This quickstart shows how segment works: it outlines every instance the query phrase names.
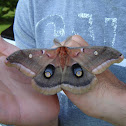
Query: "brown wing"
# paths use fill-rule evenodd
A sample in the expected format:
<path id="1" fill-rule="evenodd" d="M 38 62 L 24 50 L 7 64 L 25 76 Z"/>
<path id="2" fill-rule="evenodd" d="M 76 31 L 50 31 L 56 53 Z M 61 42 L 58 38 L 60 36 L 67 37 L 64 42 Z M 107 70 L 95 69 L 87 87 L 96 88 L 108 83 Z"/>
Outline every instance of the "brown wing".
<path id="1" fill-rule="evenodd" d="M 66 64 L 69 64 L 65 66 L 64 70 L 62 75 L 61 88 L 69 91 L 75 94 L 81 94 L 88 91 L 89 90 L 94 87 L 97 82 L 97 79 L 95 75 L 91 73 L 81 65 L 77 62 L 76 63 L 73 59 L 69 59 L 69 63 Z"/>
<path id="2" fill-rule="evenodd" d="M 16 67 L 21 71 L 28 76 L 34 77 L 33 78 L 32 82 L 34 87 L 40 92 L 47 95 L 51 95 L 56 93 L 60 91 L 62 89 L 61 88 L 72 92 L 73 93 L 80 94 L 86 91 L 95 85 L 97 81 L 97 79 L 94 74 L 98 74 L 102 72 L 106 69 L 112 64 L 116 62 L 121 62 L 123 59 L 123 55 L 119 52 L 116 50 L 109 47 L 82 47 L 78 48 L 70 48 L 68 52 L 68 62 L 66 62 L 64 70 L 62 72 L 61 63 L 60 65 L 57 49 L 46 50 L 46 49 L 41 50 L 41 49 L 20 50 L 14 53 L 7 58 L 8 62 L 7 64 L 10 64 Z"/>
<path id="3" fill-rule="evenodd" d="M 41 69 L 45 68 L 45 66 L 54 60 L 57 56 L 56 49 L 49 50 L 43 49 L 44 50 L 38 49 L 27 49 L 23 50 L 20 50 L 15 52 L 8 57 L 7 58 L 8 63 L 6 64 L 12 63 L 10 64 L 16 67 L 22 72 L 28 76 L 30 76 L 30 72 L 29 74 L 30 71 L 34 73 L 35 73 L 35 75 L 40 72 Z"/>
<path id="4" fill-rule="evenodd" d="M 61 84 L 62 73 L 59 62 L 58 63 L 57 52 L 58 54 L 57 49 L 45 50 L 47 49 L 40 50 L 42 49 L 28 49 L 24 50 L 21 50 L 17 51 L 10 55 L 7 59 L 8 62 L 6 63 L 9 65 L 15 66 L 17 68 L 26 75 L 29 76 L 33 77 L 32 82 L 33 86 L 40 92 L 44 94 L 49 95 L 55 94 L 61 90 L 60 86 Z"/>
<path id="5" fill-rule="evenodd" d="M 112 48 L 108 47 L 103 47 L 105 46 L 101 47 L 100 46 L 98 47 L 96 46 L 92 47 L 88 46 L 90 47 L 83 47 L 72 49 L 71 48 L 70 54 L 71 58 L 77 62 L 86 69 L 90 72 L 94 74 L 98 74 L 101 73 L 107 69 L 110 65 L 114 63 L 118 63 L 122 61 L 124 58 L 122 54 L 116 50 Z"/>

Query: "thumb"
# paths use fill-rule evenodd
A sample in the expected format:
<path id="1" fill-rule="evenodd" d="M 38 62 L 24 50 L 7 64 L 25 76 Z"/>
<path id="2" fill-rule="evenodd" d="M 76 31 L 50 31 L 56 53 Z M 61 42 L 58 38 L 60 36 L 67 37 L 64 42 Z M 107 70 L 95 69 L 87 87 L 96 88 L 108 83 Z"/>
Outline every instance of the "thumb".
<path id="1" fill-rule="evenodd" d="M 78 46 L 76 47 L 85 46 L 90 46 L 88 44 L 81 36 L 77 35 L 73 35 L 72 38 L 72 42 L 68 44 L 73 44 L 71 46 L 75 47 Z M 75 45 L 75 43 L 76 43 L 76 44 Z"/>
<path id="2" fill-rule="evenodd" d="M 20 49 L 19 48 L 9 43 L 4 40 L 3 39 L 0 35 L 0 56 L 4 56 L 2 55 L 7 56 L 16 51 Z"/>
<path id="3" fill-rule="evenodd" d="M 86 46 L 90 46 L 88 44 L 81 36 L 77 35 L 72 35 L 74 36 L 70 37 L 71 38 L 67 40 L 69 41 L 65 43 L 65 42 L 62 43 L 66 45 L 64 46 L 73 47 L 77 47 Z"/>

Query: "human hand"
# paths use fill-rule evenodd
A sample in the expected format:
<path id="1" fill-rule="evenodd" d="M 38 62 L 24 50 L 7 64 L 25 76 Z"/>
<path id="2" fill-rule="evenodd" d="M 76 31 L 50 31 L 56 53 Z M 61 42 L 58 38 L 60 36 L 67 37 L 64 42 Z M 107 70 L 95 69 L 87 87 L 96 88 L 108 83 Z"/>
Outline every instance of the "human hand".
<path id="1" fill-rule="evenodd" d="M 109 122 L 115 125 L 120 126 L 126 126 L 126 87 L 123 82 L 119 81 L 109 70 L 107 70 L 102 73 L 98 75 L 96 75 L 98 80 L 98 84 L 91 90 L 88 92 L 81 95 L 76 95 L 71 93 L 67 91 L 64 91 L 70 100 L 83 112 L 90 116 L 104 120 Z M 67 46 L 73 47 L 82 46 L 88 46 L 88 44 L 84 39 L 77 35 L 74 35 L 71 40 L 68 44 Z"/>
<path id="2" fill-rule="evenodd" d="M 19 126 L 57 126 L 59 109 L 59 104 L 58 100 L 57 95 L 50 96 L 46 96 L 39 93 L 32 88 L 31 83 L 31 79 L 27 77 L 20 72 L 16 69 L 12 67 L 7 67 L 4 62 L 5 62 L 6 57 L 8 56 L 15 51 L 19 49 L 18 48 L 6 42 L 0 37 L 0 121 L 1 123 L 18 125 Z"/>

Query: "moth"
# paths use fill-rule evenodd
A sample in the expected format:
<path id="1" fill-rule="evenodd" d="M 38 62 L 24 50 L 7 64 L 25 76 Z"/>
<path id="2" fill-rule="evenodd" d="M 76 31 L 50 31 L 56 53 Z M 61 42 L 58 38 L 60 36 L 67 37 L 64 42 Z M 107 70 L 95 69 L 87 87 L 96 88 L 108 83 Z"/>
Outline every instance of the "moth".
<path id="1" fill-rule="evenodd" d="M 54 39 L 54 42 L 56 46 L 57 44 L 57 48 L 51 49 L 26 49 L 17 51 L 7 57 L 7 62 L 5 63 L 9 66 L 14 66 L 27 76 L 32 77 L 32 84 L 35 89 L 41 93 L 45 94 L 46 95 L 52 95 L 57 93 L 63 89 L 71 92 L 75 94 L 81 94 L 88 91 L 90 89 L 94 87 L 97 83 L 96 73 L 97 74 L 99 74 L 106 70 L 108 67 L 114 63 L 118 63 L 122 61 L 124 57 L 121 53 L 114 49 L 110 47 L 102 46 L 96 46 L 76 47 L 72 48 L 64 46 L 61 45 L 58 40 Z M 67 38 L 66 43 L 70 40 L 68 39 Z"/>

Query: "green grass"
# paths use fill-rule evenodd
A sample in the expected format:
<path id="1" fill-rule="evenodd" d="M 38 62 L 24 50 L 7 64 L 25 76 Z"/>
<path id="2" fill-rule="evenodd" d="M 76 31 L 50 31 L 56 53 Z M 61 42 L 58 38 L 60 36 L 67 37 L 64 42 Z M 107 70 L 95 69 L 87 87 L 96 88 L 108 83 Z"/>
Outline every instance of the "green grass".
<path id="1" fill-rule="evenodd" d="M 9 27 L 11 25 L 12 25 L 15 12 L 16 11 L 9 11 L 8 13 L 3 15 L 0 19 L 0 35 L 2 32 L 3 31 Z"/>
<path id="2" fill-rule="evenodd" d="M 5 14 L 1 17 L 6 18 L 10 17 L 10 18 L 14 17 L 15 13 L 15 9 L 14 11 L 10 11 L 6 14 Z"/>
<path id="3" fill-rule="evenodd" d="M 3 24 L 5 23 L 1 24 L 0 25 L 0 35 L 2 32 L 3 31 L 6 29 L 10 26 L 12 25 L 8 22 L 8 24 Z"/>

